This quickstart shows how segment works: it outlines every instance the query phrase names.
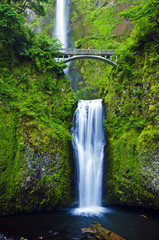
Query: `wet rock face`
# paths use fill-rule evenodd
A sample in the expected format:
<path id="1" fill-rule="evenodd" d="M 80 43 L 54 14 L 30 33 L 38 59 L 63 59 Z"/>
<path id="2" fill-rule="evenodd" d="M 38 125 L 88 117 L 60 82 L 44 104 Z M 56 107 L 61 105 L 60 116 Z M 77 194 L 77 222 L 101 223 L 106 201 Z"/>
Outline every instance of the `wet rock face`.
<path id="1" fill-rule="evenodd" d="M 12 214 L 20 212 L 28 212 L 44 210 L 50 210 L 56 207 L 61 207 L 66 205 L 70 200 L 71 196 L 70 177 L 70 166 L 67 157 L 63 157 L 61 152 L 58 150 L 54 158 L 47 152 L 43 153 L 39 151 L 38 152 L 30 146 L 26 145 L 26 149 L 22 152 L 21 158 L 19 162 L 14 162 L 12 166 L 12 170 L 13 174 L 10 178 L 10 188 L 4 188 L 3 193 L 1 190 L 0 207 L 0 215 L 5 215 Z"/>
<path id="2" fill-rule="evenodd" d="M 115 0 L 97 0 L 96 3 L 96 7 L 99 8 L 100 8 L 106 5 L 110 6 L 113 5 L 114 1 Z"/>
<path id="3" fill-rule="evenodd" d="M 33 21 L 34 21 L 36 17 L 37 17 L 35 13 L 29 9 L 26 9 L 25 11 L 27 15 L 27 19 L 26 20 L 27 24 L 28 24 Z"/>
<path id="4" fill-rule="evenodd" d="M 107 2 L 108 1 L 97 0 L 96 3 L 96 7 L 99 8 L 103 6 L 103 4 Z"/>
<path id="5" fill-rule="evenodd" d="M 159 145 L 159 132 L 156 130 L 152 132 L 153 131 L 147 130 L 149 131 L 146 131 L 142 134 L 141 135 L 139 139 L 139 150 L 140 150 L 139 154 L 140 162 L 140 169 L 142 177 L 142 181 L 146 189 L 147 189 L 152 193 L 154 197 L 152 201 L 152 205 L 153 203 L 155 207 L 159 205 L 158 195 L 159 197 L 159 151 L 158 153 Z"/>
<path id="6" fill-rule="evenodd" d="M 31 29 L 38 33 L 45 31 L 46 35 L 52 36 L 55 23 L 55 4 L 56 0 L 52 0 L 49 4 L 45 6 L 46 15 L 41 17 L 37 18 L 37 16 L 32 10 L 28 9 L 25 11 L 27 15 L 26 22 L 27 25 L 30 26 Z M 36 18 L 36 22 L 35 20 Z"/>
<path id="7" fill-rule="evenodd" d="M 159 195 L 159 155 L 157 151 L 152 150 L 147 153 L 148 154 L 143 154 L 140 156 L 141 166 L 142 175 L 145 183 L 147 187 L 148 188 L 155 193 Z"/>
<path id="8" fill-rule="evenodd" d="M 23 170 L 24 177 L 23 178 L 21 187 L 25 188 L 26 189 L 32 185 L 39 185 L 41 180 L 44 175 L 47 176 L 51 175 L 56 174 L 58 170 L 58 166 L 60 165 L 60 157 L 58 153 L 54 159 L 49 155 L 49 153 L 42 154 L 38 153 L 35 153 L 34 150 L 27 146 L 25 152 L 24 157 L 26 162 L 25 167 Z"/>
<path id="9" fill-rule="evenodd" d="M 23 157 L 24 158 L 20 160 L 23 162 L 22 167 L 19 171 L 19 175 L 21 179 L 15 189 L 15 192 L 13 196 L 7 200 L 2 209 L 2 212 L 0 212 L 0 215 L 5 215 L 20 212 L 29 212 L 43 210 L 50 210 L 56 207 L 62 206 L 66 204 L 70 199 L 70 184 L 69 165 L 66 160 L 65 162 L 58 151 L 54 158 L 47 152 L 43 153 L 37 152 L 29 146 L 26 146 Z"/>

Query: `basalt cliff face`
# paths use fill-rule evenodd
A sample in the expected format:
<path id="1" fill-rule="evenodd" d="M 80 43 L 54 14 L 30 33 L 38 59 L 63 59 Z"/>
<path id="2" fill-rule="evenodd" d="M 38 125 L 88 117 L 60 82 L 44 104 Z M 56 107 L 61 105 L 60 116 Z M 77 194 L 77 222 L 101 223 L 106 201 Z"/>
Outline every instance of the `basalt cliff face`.
<path id="1" fill-rule="evenodd" d="M 55 39 L 51 39 L 44 34 L 36 34 L 27 27 L 23 16 L 19 15 L 11 5 L 1 4 L 0 13 L 0 25 L 1 29 L 0 38 L 0 66 L 1 70 L 0 79 L 0 215 L 10 214 L 20 212 L 30 212 L 38 210 L 47 209 L 64 206 L 70 202 L 72 198 L 71 191 L 71 178 L 73 171 L 72 166 L 71 137 L 70 130 L 72 123 L 72 119 L 76 106 L 76 98 L 70 86 L 69 78 L 63 72 L 64 65 L 57 63 L 54 59 L 54 55 L 59 45 Z"/>
<path id="2" fill-rule="evenodd" d="M 158 172 L 159 158 L 159 107 L 158 102 L 159 98 L 158 71 L 159 47 L 158 40 L 158 6 L 156 2 L 152 0 L 147 1 L 125 0 L 111 0 L 105 1 L 89 0 L 70 0 L 70 16 L 69 39 L 69 45 L 76 48 L 115 49 L 116 53 L 113 59 L 115 61 L 117 55 L 117 68 L 113 69 L 112 67 L 101 62 L 90 60 L 83 60 L 72 62 L 70 68 L 71 85 L 76 93 L 77 99 L 86 99 L 103 98 L 105 103 L 105 124 L 107 144 L 106 151 L 106 164 L 104 176 L 104 198 L 109 202 L 138 206 L 147 206 L 157 208 L 159 207 L 159 176 Z M 50 9 L 49 9 L 44 21 L 39 20 L 44 23 L 50 19 Z M 51 21 L 44 30 L 51 29 L 51 25 L 55 20 Z M 54 11 L 55 1 L 52 1 L 52 17 Z"/>
<path id="3" fill-rule="evenodd" d="M 0 144 L 1 148 L 0 161 L 0 215 L 10 214 L 20 212 L 31 212 L 36 210 L 51 209 L 67 205 L 71 201 L 72 197 L 71 188 L 72 174 L 74 171 L 72 168 L 72 160 L 71 139 L 70 130 L 73 114 L 76 107 L 76 100 L 67 80 L 63 74 L 58 78 L 55 73 L 54 78 L 50 77 L 50 83 L 54 82 L 54 89 L 48 88 L 49 83 L 46 75 L 40 74 L 28 66 L 23 68 L 23 73 L 21 64 L 13 72 L 8 72 L 12 77 L 12 83 L 5 84 L 2 80 L 3 93 L 6 91 L 1 99 L 0 118 Z M 44 79 L 47 81 L 46 88 L 40 87 L 41 83 Z M 7 83 L 9 76 L 3 78 Z M 32 75 L 31 71 L 35 72 Z"/>
<path id="4" fill-rule="evenodd" d="M 116 69 L 97 61 L 88 60 L 72 63 L 73 70 L 76 69 L 80 72 L 80 77 L 74 77 L 73 71 L 71 71 L 73 82 L 72 84 L 78 98 L 82 99 L 103 98 L 105 103 L 105 124 L 107 144 L 106 151 L 106 158 L 104 196 L 107 201 L 122 204 L 137 206 L 145 206 L 159 208 L 159 176 L 158 172 L 159 160 L 159 107 L 158 103 L 159 99 L 158 70 L 159 66 L 158 61 L 159 57 L 158 30 L 158 12 L 154 9 L 158 8 L 154 1 L 150 0 L 146 2 L 142 1 L 84 1 L 72 1 L 72 16 L 71 21 L 73 28 L 72 33 L 75 39 L 74 47 L 85 48 L 103 49 L 111 48 L 116 50 L 117 60 L 118 65 Z M 152 16 L 154 13 L 154 21 L 152 25 Z"/>

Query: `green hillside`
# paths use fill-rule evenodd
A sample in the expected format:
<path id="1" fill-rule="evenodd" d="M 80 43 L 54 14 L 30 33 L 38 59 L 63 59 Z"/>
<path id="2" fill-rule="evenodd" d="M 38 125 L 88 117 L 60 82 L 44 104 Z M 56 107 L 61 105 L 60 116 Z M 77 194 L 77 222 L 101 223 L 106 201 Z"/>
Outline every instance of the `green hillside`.
<path id="1" fill-rule="evenodd" d="M 29 212 L 34 210 L 49 209 L 59 206 L 66 205 L 71 199 L 71 175 L 73 171 L 71 169 L 71 136 L 69 131 L 71 126 L 73 113 L 76 107 L 76 99 L 70 87 L 69 80 L 63 72 L 64 64 L 55 63 L 54 55 L 60 46 L 56 39 L 51 39 L 42 34 L 37 35 L 24 25 L 25 21 L 22 15 L 17 14 L 11 6 L 4 4 L 0 4 L 0 26 L 1 30 L 0 35 L 0 67 L 1 71 L 0 78 L 0 176 L 0 215 L 18 212 Z"/>
<path id="2" fill-rule="evenodd" d="M 73 67 L 81 72 L 81 78 L 75 78 L 74 85 L 77 92 L 77 97 L 81 99 L 95 98 L 99 97 L 104 99 L 105 105 L 105 124 L 107 144 L 107 154 L 104 192 L 107 200 L 110 201 L 132 205 L 152 206 L 158 208 L 159 204 L 158 185 L 159 179 L 158 175 L 159 153 L 159 71 L 159 1 L 150 0 L 144 1 L 102 1 L 100 6 L 95 4 L 95 1 L 73 1 L 73 5 L 72 24 L 74 24 L 74 34 L 76 38 L 76 31 L 80 31 L 80 36 L 76 39 L 75 46 L 82 48 L 110 48 L 115 49 L 118 56 L 117 67 L 116 69 L 102 62 L 88 60 L 75 63 Z"/>

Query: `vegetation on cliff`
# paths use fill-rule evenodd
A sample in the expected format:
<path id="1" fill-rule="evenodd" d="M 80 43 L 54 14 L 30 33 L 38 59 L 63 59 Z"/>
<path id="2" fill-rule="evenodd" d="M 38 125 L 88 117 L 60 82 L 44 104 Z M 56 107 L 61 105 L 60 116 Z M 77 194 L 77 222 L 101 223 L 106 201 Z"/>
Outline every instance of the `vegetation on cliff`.
<path id="1" fill-rule="evenodd" d="M 1 71 L 0 80 L 0 175 L 0 214 L 10 214 L 16 212 L 29 211 L 44 209 L 50 209 L 56 206 L 62 206 L 69 202 L 71 197 L 71 163 L 70 159 L 71 153 L 70 148 L 71 136 L 69 131 L 71 126 L 72 118 L 76 103 L 76 99 L 70 87 L 69 81 L 63 72 L 64 64 L 56 63 L 53 56 L 60 46 L 56 39 L 52 39 L 42 34 L 36 34 L 25 25 L 25 20 L 23 16 L 18 14 L 11 5 L 5 4 L 0 4 L 0 67 Z"/>
<path id="2" fill-rule="evenodd" d="M 120 56 L 118 62 L 118 69 L 111 74 L 107 83 L 107 87 L 104 89 L 103 96 L 106 95 L 105 99 L 107 110 L 106 122 L 108 138 L 108 158 L 112 159 L 110 165 L 110 170 L 108 174 L 108 192 L 112 198 L 131 204 L 147 206 L 159 207 L 158 194 L 158 184 L 159 180 L 158 175 L 159 153 L 159 105 L 158 107 L 159 95 L 158 72 L 159 66 L 158 62 L 159 56 L 159 44 L 158 39 L 159 33 L 158 29 L 159 23 L 158 19 L 159 7 L 158 1 L 148 1 L 143 4 L 133 7 L 129 10 L 125 10 L 121 15 L 125 18 L 133 20 L 134 26 L 132 33 L 126 43 L 122 45 L 119 52 Z M 108 81 L 112 87 L 108 89 Z"/>
<path id="3" fill-rule="evenodd" d="M 48 3 L 50 1 L 48 0 L 1 0 L 2 3 L 5 4 L 11 5 L 16 11 L 18 14 L 25 13 L 28 9 L 34 12 L 38 15 L 40 16 L 44 16 L 45 14 L 45 12 L 44 3 Z"/>
<path id="4" fill-rule="evenodd" d="M 159 177 L 158 173 L 159 157 L 159 70 L 159 0 L 110 0 L 106 1 L 102 0 L 71 0 L 71 18 L 72 30 L 70 36 L 70 41 L 75 38 L 74 48 L 110 48 L 115 49 L 118 56 L 118 65 L 116 69 L 101 62 L 90 60 L 83 60 L 75 62 L 71 65 L 72 84 L 79 99 L 90 99 L 100 97 L 104 99 L 105 105 L 105 124 L 107 143 L 107 155 L 104 191 L 108 200 L 127 204 L 136 205 L 159 207 Z M 55 38 L 50 39 L 47 35 L 51 35 L 52 28 L 54 20 L 49 20 L 52 10 L 48 10 L 45 19 L 35 20 L 30 23 L 31 28 L 40 31 L 44 29 L 43 33 L 36 34 L 26 26 L 26 21 L 23 14 L 18 14 L 19 5 L 25 1 L 4 1 L 0 3 L 0 86 L 0 207 L 0 214 L 10 214 L 16 212 L 50 209 L 56 206 L 62 206 L 69 202 L 71 195 L 71 159 L 70 144 L 71 136 L 69 130 L 71 126 L 72 118 L 76 103 L 76 98 L 70 87 L 70 83 L 63 71 L 65 64 L 55 62 L 54 57 L 60 45 Z M 48 1 L 43 1 L 26 1 L 34 4 Z M 74 69 L 78 69 L 80 74 L 73 75 Z M 49 1 L 53 6 L 55 1 Z"/>
<path id="5" fill-rule="evenodd" d="M 82 75 L 81 81 L 77 80 L 74 84 L 77 89 L 77 97 L 91 98 L 102 97 L 105 102 L 105 124 L 107 143 L 107 168 L 104 192 L 106 193 L 106 198 L 110 201 L 120 202 L 132 205 L 137 205 L 159 207 L 159 191 L 158 187 L 159 179 L 158 175 L 159 153 L 159 108 L 158 104 L 159 98 L 158 72 L 159 66 L 158 62 L 159 58 L 159 15 L 159 1 L 153 0 L 143 1 L 145 0 L 133 1 L 107 1 L 99 7 L 92 5 L 86 9 L 82 8 L 81 13 L 83 17 L 81 22 L 79 17 L 76 17 L 76 9 L 75 7 L 72 22 L 76 25 L 74 32 L 78 26 L 82 29 L 80 38 L 75 42 L 75 46 L 83 48 L 91 47 L 96 48 L 111 48 L 115 49 L 118 56 L 118 66 L 115 70 L 110 66 L 100 62 L 94 61 L 82 61 L 74 64 L 73 68 L 79 67 Z M 77 4 L 83 2 L 79 0 L 74 2 Z"/>

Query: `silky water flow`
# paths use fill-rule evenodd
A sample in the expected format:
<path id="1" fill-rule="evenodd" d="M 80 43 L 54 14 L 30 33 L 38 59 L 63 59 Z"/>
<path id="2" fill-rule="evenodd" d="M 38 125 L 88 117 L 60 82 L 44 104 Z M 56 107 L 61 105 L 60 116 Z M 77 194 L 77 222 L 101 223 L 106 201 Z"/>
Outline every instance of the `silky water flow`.
<path id="1" fill-rule="evenodd" d="M 76 214 L 97 214 L 104 211 L 104 208 L 102 208 L 102 179 L 103 169 L 104 149 L 105 143 L 103 122 L 104 118 L 102 99 L 96 100 L 81 100 L 78 102 L 78 106 L 75 112 L 73 120 L 72 134 L 73 138 L 73 146 L 77 163 L 78 181 L 79 204 L 79 208 L 75 209 L 74 212 Z"/>
<path id="2" fill-rule="evenodd" d="M 68 28 L 69 10 L 69 0 L 57 0 L 56 3 L 56 18 L 55 25 L 54 34 L 58 37 L 62 44 L 62 48 L 67 48 L 68 42 L 68 33 L 67 35 Z"/>
<path id="3" fill-rule="evenodd" d="M 105 210 L 101 207 L 102 191 L 102 175 L 103 167 L 104 149 L 105 141 L 104 137 L 103 118 L 103 110 L 102 99 L 92 100 L 88 101 L 80 100 L 78 103 L 78 107 L 74 115 L 73 127 L 72 129 L 73 141 L 73 145 L 77 162 L 78 180 L 79 203 L 79 207 L 73 211 L 76 214 L 89 214 L 98 213 Z M 69 10 L 69 0 L 56 0 L 56 21 L 54 34 L 57 36 L 63 45 L 63 49 L 68 46 L 67 40 L 68 36 L 67 31 L 68 26 Z"/>

